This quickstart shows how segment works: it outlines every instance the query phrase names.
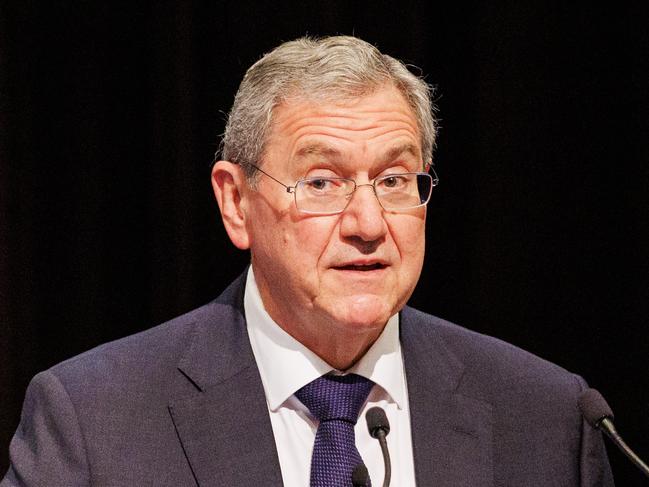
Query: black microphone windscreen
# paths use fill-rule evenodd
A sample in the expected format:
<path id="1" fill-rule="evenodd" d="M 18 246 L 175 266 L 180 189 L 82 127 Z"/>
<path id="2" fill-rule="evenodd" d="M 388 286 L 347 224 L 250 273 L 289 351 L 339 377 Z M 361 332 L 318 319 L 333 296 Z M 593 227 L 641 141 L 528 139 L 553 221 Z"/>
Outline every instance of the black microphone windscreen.
<path id="1" fill-rule="evenodd" d="M 601 394 L 595 389 L 590 388 L 584 391 L 581 395 L 578 401 L 579 407 L 586 421 L 593 427 L 598 428 L 601 420 L 606 417 L 613 419 L 613 414 L 611 408 Z"/>
<path id="2" fill-rule="evenodd" d="M 354 487 L 366 487 L 369 479 L 369 474 L 367 469 L 365 465 L 361 463 L 357 465 L 354 469 L 352 473 L 352 483 Z"/>
<path id="3" fill-rule="evenodd" d="M 386 436 L 390 430 L 390 426 L 385 412 L 382 408 L 378 407 L 372 407 L 367 411 L 366 415 L 366 419 L 368 427 L 369 432 L 372 437 L 377 438 L 377 435 L 380 430 L 383 430 Z"/>

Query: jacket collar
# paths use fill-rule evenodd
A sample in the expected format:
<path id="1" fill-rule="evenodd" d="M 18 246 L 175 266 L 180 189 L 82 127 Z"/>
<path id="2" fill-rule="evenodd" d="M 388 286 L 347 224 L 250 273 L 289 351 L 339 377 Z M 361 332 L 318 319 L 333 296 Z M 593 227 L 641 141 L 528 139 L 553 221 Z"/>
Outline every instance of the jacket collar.
<path id="1" fill-rule="evenodd" d="M 194 330 L 189 345 L 179 363 L 178 369 L 194 386 L 195 392 L 173 400 L 168 406 L 188 463 L 199 486 L 244 485 L 282 485 L 282 478 L 262 384 L 249 343 L 242 303 L 245 275 L 240 277 L 216 300 L 200 310 L 193 325 Z"/>
<path id="2" fill-rule="evenodd" d="M 462 380 L 465 370 L 463 363 L 455 356 L 439 331 L 442 321 L 407 307 L 401 312 L 401 337 L 408 389 L 415 470 L 418 485 L 430 485 L 456 487 L 481 485 L 488 486 L 493 484 L 493 457 L 492 446 L 493 438 L 491 405 L 479 399 L 470 397 L 462 392 Z"/>

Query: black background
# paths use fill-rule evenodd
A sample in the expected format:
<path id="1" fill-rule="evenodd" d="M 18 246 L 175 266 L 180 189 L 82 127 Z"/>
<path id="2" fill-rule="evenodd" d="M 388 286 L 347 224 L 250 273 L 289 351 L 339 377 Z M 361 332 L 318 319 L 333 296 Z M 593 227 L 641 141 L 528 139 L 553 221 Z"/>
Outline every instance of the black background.
<path id="1" fill-rule="evenodd" d="M 234 94 L 246 67 L 278 43 L 305 34 L 356 34 L 396 57 L 420 67 L 437 90 L 441 129 L 435 160 L 441 182 L 428 209 L 426 266 L 411 305 L 513 343 L 580 374 L 604 393 L 617 415 L 617 427 L 642 457 L 649 458 L 649 369 L 647 365 L 649 310 L 649 23 L 647 2 L 608 4 L 558 2 L 408 3 L 358 3 L 333 0 L 325 3 L 189 2 L 5 2 L 0 5 L 0 390 L 0 470 L 7 467 L 7 444 L 17 425 L 25 387 L 34 373 L 101 343 L 145 329 L 210 300 L 245 267 L 249 255 L 233 249 L 222 227 L 209 182 L 210 163 Z M 618 486 L 647 485 L 617 451 L 609 451 Z"/>

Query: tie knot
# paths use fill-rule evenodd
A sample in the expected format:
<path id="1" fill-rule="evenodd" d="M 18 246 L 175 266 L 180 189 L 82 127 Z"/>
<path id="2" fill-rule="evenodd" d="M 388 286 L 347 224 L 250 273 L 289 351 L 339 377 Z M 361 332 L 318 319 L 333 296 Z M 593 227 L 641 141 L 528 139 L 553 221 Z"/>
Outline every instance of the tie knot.
<path id="1" fill-rule="evenodd" d="M 298 398 L 319 421 L 342 420 L 355 424 L 361 408 L 365 402 L 374 383 L 370 380 L 355 374 L 349 374 L 344 376 L 330 375 L 322 376 L 301 388 L 295 394 Z"/>

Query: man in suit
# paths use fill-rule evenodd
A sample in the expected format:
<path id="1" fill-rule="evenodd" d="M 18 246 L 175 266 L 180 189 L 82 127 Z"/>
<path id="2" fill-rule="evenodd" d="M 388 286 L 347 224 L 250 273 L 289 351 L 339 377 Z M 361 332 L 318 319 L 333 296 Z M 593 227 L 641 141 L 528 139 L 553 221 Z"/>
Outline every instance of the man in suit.
<path id="1" fill-rule="evenodd" d="M 1 485 L 159 485 L 242 486 L 247 485 L 326 486 L 351 485 L 353 472 L 365 464 L 375 487 L 385 474 L 379 443 L 369 435 L 363 416 L 370 407 L 381 406 L 391 423 L 388 445 L 392 459 L 392 486 L 613 486 L 601 435 L 585 425 L 575 404 L 586 385 L 581 378 L 512 346 L 406 307 L 423 267 L 426 205 L 438 180 L 431 166 L 436 132 L 429 87 L 398 61 L 355 37 L 331 37 L 318 40 L 301 39 L 283 44 L 252 65 L 242 82 L 228 120 L 221 155 L 212 172 L 213 187 L 227 233 L 236 247 L 251 250 L 251 267 L 215 301 L 163 325 L 82 354 L 36 376 L 28 389 L 20 425 L 10 447 L 11 466 Z"/>

